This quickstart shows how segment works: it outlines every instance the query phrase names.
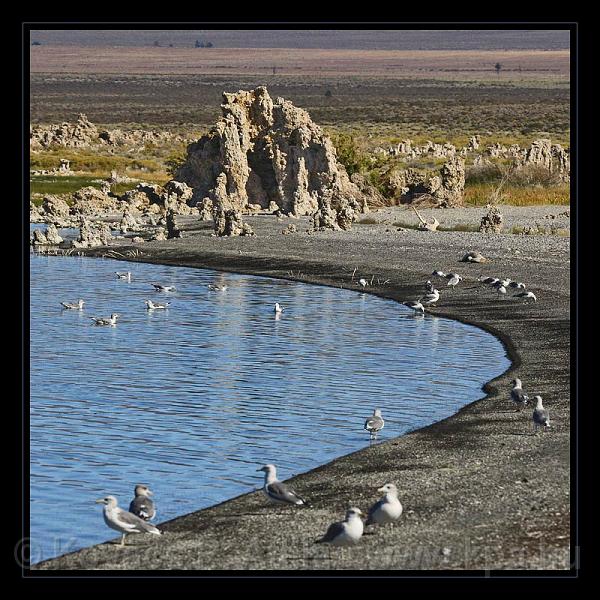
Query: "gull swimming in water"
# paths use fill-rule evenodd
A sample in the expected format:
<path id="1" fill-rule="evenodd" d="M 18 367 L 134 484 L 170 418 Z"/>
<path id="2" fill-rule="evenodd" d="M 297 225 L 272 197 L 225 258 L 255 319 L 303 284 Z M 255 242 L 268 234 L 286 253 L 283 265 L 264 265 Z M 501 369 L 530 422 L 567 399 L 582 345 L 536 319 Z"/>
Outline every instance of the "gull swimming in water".
<path id="1" fill-rule="evenodd" d="M 268 464 L 256 470 L 265 472 L 265 477 L 263 489 L 264 493 L 271 501 L 282 504 L 303 505 L 309 505 L 309 503 L 286 485 L 276 479 L 276 467 L 272 464 Z"/>
<path id="2" fill-rule="evenodd" d="M 282 313 L 284 309 L 280 304 L 276 302 L 274 308 L 274 312 L 277 314 Z"/>
<path id="3" fill-rule="evenodd" d="M 131 502 L 129 508 L 129 512 L 146 521 L 151 520 L 155 517 L 156 513 L 154 502 L 148 497 L 154 494 L 153 493 L 148 486 L 139 484 L 135 486 L 134 494 L 134 498 Z"/>
<path id="4" fill-rule="evenodd" d="M 83 299 L 79 299 L 77 303 L 73 303 L 61 302 L 61 304 L 65 309 L 78 310 L 83 310 L 83 307 L 85 303 Z"/>
<path id="5" fill-rule="evenodd" d="M 361 517 L 363 514 L 360 509 L 352 507 L 346 513 L 344 521 L 332 523 L 323 537 L 315 541 L 315 543 L 329 543 L 335 546 L 347 546 L 357 544 L 363 535 L 364 527 Z"/>
<path id="6" fill-rule="evenodd" d="M 118 507 L 117 499 L 113 496 L 109 496 L 96 500 L 96 503 L 104 504 L 103 514 L 106 525 L 122 534 L 120 546 L 125 546 L 125 538 L 128 533 L 149 533 L 157 535 L 161 535 L 161 531 L 151 524 L 146 522 L 137 516 Z"/>
<path id="7" fill-rule="evenodd" d="M 524 406 L 528 403 L 529 399 L 527 395 L 523 393 L 522 384 L 521 380 L 519 378 L 515 378 L 512 382 L 513 386 L 511 393 L 511 399 L 517 406 L 516 410 L 521 411 Z"/>
<path id="8" fill-rule="evenodd" d="M 409 308 L 410 308 L 416 312 L 419 312 L 424 313 L 424 307 L 421 302 L 419 300 L 415 301 L 408 301 L 401 303 Z"/>
<path id="9" fill-rule="evenodd" d="M 463 279 L 460 275 L 451 273 L 445 276 L 450 280 L 447 282 L 447 286 L 454 287 Z"/>
<path id="10" fill-rule="evenodd" d="M 208 289 L 214 291 L 226 291 L 228 287 L 227 285 L 212 284 L 208 284 Z"/>
<path id="11" fill-rule="evenodd" d="M 171 292 L 176 290 L 175 286 L 168 286 L 152 283 L 154 284 L 150 284 L 155 288 L 156 291 L 163 292 Z"/>
<path id="12" fill-rule="evenodd" d="M 148 310 L 163 309 L 167 309 L 169 305 L 170 307 L 171 302 L 163 303 L 155 303 L 150 300 L 145 300 L 145 303 Z"/>
<path id="13" fill-rule="evenodd" d="M 543 407 L 542 402 L 542 397 L 538 395 L 533 398 L 536 400 L 536 408 L 534 409 L 532 417 L 533 421 L 534 434 L 537 433 L 538 427 L 550 427 L 550 423 L 549 414 L 547 410 Z"/>
<path id="14" fill-rule="evenodd" d="M 376 490 L 385 494 L 383 498 L 374 504 L 369 510 L 366 525 L 375 524 L 381 524 L 392 523 L 402 516 L 403 509 L 402 505 L 398 499 L 398 491 L 396 485 L 392 483 L 388 483 Z"/>
<path id="15" fill-rule="evenodd" d="M 370 433 L 370 438 L 376 440 L 378 432 L 384 428 L 385 421 L 382 417 L 382 413 L 380 409 L 375 409 L 372 416 L 366 419 L 364 425 L 364 429 Z"/>
<path id="16" fill-rule="evenodd" d="M 126 280 L 130 280 L 131 278 L 131 272 L 115 272 L 116 275 L 118 279 Z"/>
<path id="17" fill-rule="evenodd" d="M 440 294 L 438 290 L 434 288 L 431 292 L 420 298 L 420 303 L 424 306 L 432 306 L 440 299 Z"/>
<path id="18" fill-rule="evenodd" d="M 533 292 L 528 291 L 526 292 L 521 292 L 513 295 L 512 297 L 522 298 L 526 301 L 523 303 L 527 304 L 527 299 L 533 299 L 535 303 L 538 300 Z"/>
<path id="19" fill-rule="evenodd" d="M 102 326 L 115 326 L 117 322 L 117 318 L 121 315 L 114 313 L 109 317 L 111 318 L 106 318 L 90 317 L 95 323 L 95 325 Z"/>

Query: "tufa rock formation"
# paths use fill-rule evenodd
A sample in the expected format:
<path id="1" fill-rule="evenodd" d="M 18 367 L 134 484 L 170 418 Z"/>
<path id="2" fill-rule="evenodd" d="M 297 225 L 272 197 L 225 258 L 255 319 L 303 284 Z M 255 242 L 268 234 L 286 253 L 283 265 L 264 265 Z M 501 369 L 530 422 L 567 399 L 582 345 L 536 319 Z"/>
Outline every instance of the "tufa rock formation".
<path id="1" fill-rule="evenodd" d="M 487 206 L 488 212 L 482 217 L 479 228 L 479 232 L 488 233 L 500 233 L 503 228 L 503 216 L 495 205 L 489 204 Z"/>
<path id="2" fill-rule="evenodd" d="M 40 245 L 57 245 L 64 241 L 63 239 L 58 233 L 57 227 L 52 223 L 47 226 L 45 231 L 37 229 L 33 231 L 33 236 L 31 240 L 31 245 L 37 246 Z"/>
<path id="3" fill-rule="evenodd" d="M 73 193 L 72 197 L 71 214 L 76 215 L 89 215 L 98 216 L 118 212 L 120 207 L 118 202 L 114 198 L 91 186 L 87 186 Z"/>
<path id="4" fill-rule="evenodd" d="M 274 203 L 283 213 L 295 215 L 313 214 L 322 204 L 325 196 L 332 209 L 337 210 L 345 200 L 353 210 L 361 212 L 366 202 L 364 194 L 349 178 L 343 166 L 337 162 L 335 148 L 329 139 L 311 119 L 308 113 L 282 98 L 272 100 L 265 87 L 223 95 L 222 117 L 210 132 L 188 147 L 187 159 L 176 175 L 176 179 L 192 187 L 194 202 L 208 204 L 207 199 L 213 203 L 213 211 L 220 220 L 229 211 L 240 213 L 247 210 L 248 205 L 256 204 L 266 209 Z M 220 223 L 215 228 L 217 232 L 223 230 Z"/>
<path id="5" fill-rule="evenodd" d="M 88 146 L 98 138 L 98 129 L 90 122 L 85 114 L 80 114 L 77 121 L 74 125 L 66 122 L 58 125 L 42 126 L 34 127 L 30 129 L 30 149 L 36 149 L 47 148 L 53 145 L 60 145 L 65 147 L 80 148 Z"/>
<path id="6" fill-rule="evenodd" d="M 95 223 L 90 222 L 83 214 L 80 219 L 80 234 L 77 240 L 72 241 L 72 247 L 79 248 L 89 248 L 109 245 L 112 237 L 110 226 L 106 223 L 99 222 Z"/>

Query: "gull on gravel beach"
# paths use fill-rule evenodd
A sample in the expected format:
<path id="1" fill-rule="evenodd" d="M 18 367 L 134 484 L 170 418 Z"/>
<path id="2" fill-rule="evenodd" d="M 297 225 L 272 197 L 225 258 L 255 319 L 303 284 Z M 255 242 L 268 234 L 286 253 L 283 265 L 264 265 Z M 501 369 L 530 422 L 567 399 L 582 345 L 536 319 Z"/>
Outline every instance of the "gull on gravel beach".
<path id="1" fill-rule="evenodd" d="M 90 317 L 94 322 L 95 325 L 102 326 L 116 326 L 117 320 L 120 315 L 116 313 L 112 313 L 110 318 L 106 318 Z"/>
<path id="2" fill-rule="evenodd" d="M 396 485 L 392 483 L 387 483 L 376 491 L 384 493 L 384 497 L 373 505 L 369 510 L 366 525 L 375 524 L 381 524 L 392 523 L 401 517 L 403 511 L 403 507 L 398 499 L 398 491 Z"/>
<path id="3" fill-rule="evenodd" d="M 176 290 L 175 286 L 168 286 L 152 283 L 154 284 L 150 284 L 155 288 L 156 291 L 163 292 L 171 292 Z"/>
<path id="4" fill-rule="evenodd" d="M 208 289 L 214 291 L 226 291 L 228 287 L 227 285 L 212 284 L 208 284 Z"/>
<path id="5" fill-rule="evenodd" d="M 65 309 L 78 310 L 83 310 L 83 307 L 85 303 L 82 299 L 79 299 L 77 303 L 73 303 L 61 302 L 61 304 Z"/>
<path id="6" fill-rule="evenodd" d="M 501 294 L 504 298 L 507 292 L 506 288 L 504 285 L 500 285 L 496 287 L 497 292 L 497 296 L 500 297 L 500 296 Z"/>
<path id="7" fill-rule="evenodd" d="M 286 485 L 276 479 L 276 467 L 272 464 L 267 464 L 256 471 L 263 471 L 265 475 L 263 490 L 265 494 L 271 501 L 282 504 L 301 505 L 309 505 L 309 503 Z"/>
<path id="8" fill-rule="evenodd" d="M 471 251 L 465 254 L 461 260 L 461 262 L 471 262 L 480 263 L 487 262 L 487 260 L 480 252 L 476 251 Z"/>
<path id="9" fill-rule="evenodd" d="M 365 287 L 369 284 L 368 283 L 364 278 L 360 278 L 358 283 L 364 288 Z"/>
<path id="10" fill-rule="evenodd" d="M 536 434 L 538 427 L 550 427 L 550 423 L 549 414 L 547 410 L 543 407 L 542 402 L 542 397 L 538 395 L 533 398 L 536 400 L 536 406 L 532 414 L 534 434 Z"/>
<path id="11" fill-rule="evenodd" d="M 118 279 L 126 280 L 130 280 L 131 278 L 131 272 L 115 272 L 116 275 Z"/>
<path id="12" fill-rule="evenodd" d="M 425 292 L 427 293 L 431 293 L 435 289 L 431 281 L 429 279 L 425 284 Z"/>
<path id="13" fill-rule="evenodd" d="M 419 300 L 423 306 L 432 306 L 440 299 L 440 294 L 438 290 L 434 288 L 431 292 L 423 296 Z"/>
<path id="14" fill-rule="evenodd" d="M 442 278 L 446 278 L 446 274 L 443 272 L 439 270 L 434 270 L 431 275 L 432 276 L 436 276 Z"/>
<path id="15" fill-rule="evenodd" d="M 363 535 L 364 527 L 361 517 L 364 514 L 357 508 L 353 507 L 348 509 L 344 521 L 332 523 L 323 537 L 315 541 L 315 543 L 328 543 L 337 546 L 347 546 L 357 544 Z"/>
<path id="16" fill-rule="evenodd" d="M 526 286 L 524 283 L 512 281 L 509 283 L 509 287 L 513 288 L 522 289 L 526 288 Z"/>
<path id="17" fill-rule="evenodd" d="M 139 484 L 134 488 L 134 498 L 131 502 L 129 508 L 129 512 L 146 521 L 151 520 L 155 517 L 156 513 L 154 502 L 148 497 L 154 494 L 153 493 L 148 486 Z"/>
<path id="18" fill-rule="evenodd" d="M 373 439 L 373 436 L 376 440 L 378 432 L 384 428 L 385 421 L 382 417 L 382 413 L 380 409 L 375 409 L 372 416 L 366 419 L 364 425 L 364 429 L 370 433 L 370 438 Z"/>
<path id="19" fill-rule="evenodd" d="M 170 307 L 171 302 L 163 303 L 155 303 L 150 300 L 145 300 L 145 303 L 148 310 L 163 309 L 167 309 L 169 305 Z"/>
<path id="20" fill-rule="evenodd" d="M 516 410 L 521 411 L 524 406 L 528 403 L 529 399 L 527 395 L 523 393 L 522 384 L 521 380 L 519 378 L 515 378 L 512 382 L 513 387 L 511 391 L 511 399 L 515 404 L 517 406 Z"/>
<path id="21" fill-rule="evenodd" d="M 482 283 L 485 284 L 492 286 L 501 281 L 497 278 L 493 277 L 487 277 L 483 278 L 480 276 L 478 280 Z"/>
<path id="22" fill-rule="evenodd" d="M 96 503 L 104 504 L 103 514 L 106 525 L 122 534 L 120 546 L 125 546 L 125 538 L 128 533 L 149 533 L 161 536 L 161 532 L 154 526 L 135 515 L 118 507 L 117 499 L 113 496 L 109 496 L 96 500 Z"/>
<path id="23" fill-rule="evenodd" d="M 533 299 L 535 303 L 538 300 L 533 292 L 527 291 L 528 292 L 523 292 L 515 294 L 511 297 L 520 298 L 522 298 L 526 301 L 523 303 L 527 304 L 527 299 Z"/>
<path id="24" fill-rule="evenodd" d="M 421 302 L 417 300 L 418 301 L 406 301 L 402 303 L 404 305 L 418 313 L 424 313 L 424 307 Z"/>
<path id="25" fill-rule="evenodd" d="M 445 276 L 450 280 L 447 282 L 447 286 L 454 287 L 462 280 L 462 276 L 455 274 L 449 274 Z"/>
<path id="26" fill-rule="evenodd" d="M 282 313 L 284 309 L 279 303 L 275 303 L 274 309 L 274 313 L 278 314 Z"/>

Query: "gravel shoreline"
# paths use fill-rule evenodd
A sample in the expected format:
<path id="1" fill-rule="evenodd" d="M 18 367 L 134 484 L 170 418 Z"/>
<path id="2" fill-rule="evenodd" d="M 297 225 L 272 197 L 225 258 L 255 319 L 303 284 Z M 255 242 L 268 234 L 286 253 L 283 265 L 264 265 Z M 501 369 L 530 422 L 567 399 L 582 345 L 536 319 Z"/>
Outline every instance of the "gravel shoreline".
<path id="1" fill-rule="evenodd" d="M 131 536 L 132 546 L 120 549 L 107 542 L 34 565 L 33 570 L 59 569 L 160 570 L 303 569 L 330 570 L 423 569 L 488 570 L 511 569 L 569 569 L 570 557 L 570 239 L 561 236 L 399 231 L 387 224 L 358 224 L 350 231 L 305 233 L 309 220 L 263 216 L 247 217 L 257 236 L 219 239 L 211 236 L 211 224 L 183 219 L 184 239 L 135 245 L 143 254 L 134 260 L 256 274 L 355 289 L 359 276 L 373 282 L 367 292 L 400 301 L 416 298 L 433 268 L 460 273 L 465 279 L 454 291 L 442 290 L 442 299 L 432 313 L 476 325 L 501 338 L 513 363 L 510 370 L 484 386 L 486 396 L 441 422 L 350 454 L 290 480 L 300 493 L 311 500 L 313 508 L 296 510 L 269 506 L 259 490 L 161 524 L 165 536 Z M 376 489 L 388 480 L 397 483 L 405 512 L 399 524 L 364 536 L 358 547 L 329 549 L 313 543 L 333 520 L 341 519 L 349 499 L 363 510 L 379 497 Z M 510 380 L 520 376 L 527 391 L 542 395 L 553 425 L 550 430 L 531 436 L 531 409 L 517 414 L 509 399 Z M 508 277 L 525 283 L 538 297 L 537 304 L 497 298 L 475 283 L 479 274 Z M 568 210 L 563 206 L 515 208 L 515 224 Z M 469 211 L 471 220 L 486 211 L 479 208 L 434 212 L 443 225 Z M 479 264 L 457 262 L 469 250 L 480 250 L 491 262 Z M 376 220 L 394 218 L 403 209 L 387 209 L 369 214 Z M 288 223 L 295 223 L 299 233 L 281 235 Z M 107 249 L 93 249 L 86 254 L 101 256 Z M 132 245 L 112 248 L 124 254 Z"/>

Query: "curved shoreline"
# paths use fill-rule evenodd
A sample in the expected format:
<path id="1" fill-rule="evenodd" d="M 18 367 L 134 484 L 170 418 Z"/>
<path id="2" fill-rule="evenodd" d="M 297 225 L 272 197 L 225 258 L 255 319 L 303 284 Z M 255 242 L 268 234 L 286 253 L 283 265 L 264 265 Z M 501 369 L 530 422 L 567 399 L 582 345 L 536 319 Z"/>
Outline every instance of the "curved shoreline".
<path id="1" fill-rule="evenodd" d="M 484 329 L 501 340 L 512 364 L 509 369 L 483 386 L 485 397 L 465 406 L 450 417 L 369 448 L 354 452 L 293 478 L 294 485 L 311 499 L 314 509 L 296 512 L 291 522 L 289 509 L 266 506 L 260 492 L 251 492 L 160 525 L 167 534 L 156 541 L 137 536 L 132 547 L 119 552 L 106 543 L 38 563 L 31 569 L 484 569 L 569 568 L 569 289 L 568 272 L 556 278 L 556 264 L 529 264 L 499 247 L 493 263 L 475 265 L 458 262 L 467 235 L 459 233 L 433 234 L 414 232 L 377 237 L 334 233 L 280 236 L 281 223 L 263 221 L 264 229 L 257 238 L 218 240 L 199 234 L 173 242 L 139 246 L 145 257 L 124 259 L 268 276 L 324 285 L 352 287 L 351 273 L 339 259 L 353 250 L 360 251 L 357 276 L 375 273 L 389 284 L 372 287 L 368 292 L 397 302 L 413 297 L 433 268 L 450 268 L 466 276 L 460 287 L 442 294 L 441 308 L 430 312 Z M 397 481 L 405 510 L 402 525 L 366 536 L 357 547 L 331 553 L 311 542 L 344 513 L 346 497 L 365 508 L 375 499 L 383 478 Z M 467 291 L 479 272 L 491 274 L 501 268 L 501 275 L 528 282 L 540 281 L 547 287 L 536 304 L 476 297 Z M 539 391 L 551 413 L 553 429 L 535 437 L 531 435 L 530 410 L 516 414 L 507 396 L 512 372 L 518 372 L 527 390 Z M 502 242 L 501 236 L 478 238 L 478 249 L 492 258 L 493 247 L 484 252 L 482 241 Z M 390 265 L 390 251 L 405 253 L 403 266 Z M 264 536 L 265 525 L 276 525 L 274 537 Z M 107 249 L 85 252 L 98 257 Z"/>

